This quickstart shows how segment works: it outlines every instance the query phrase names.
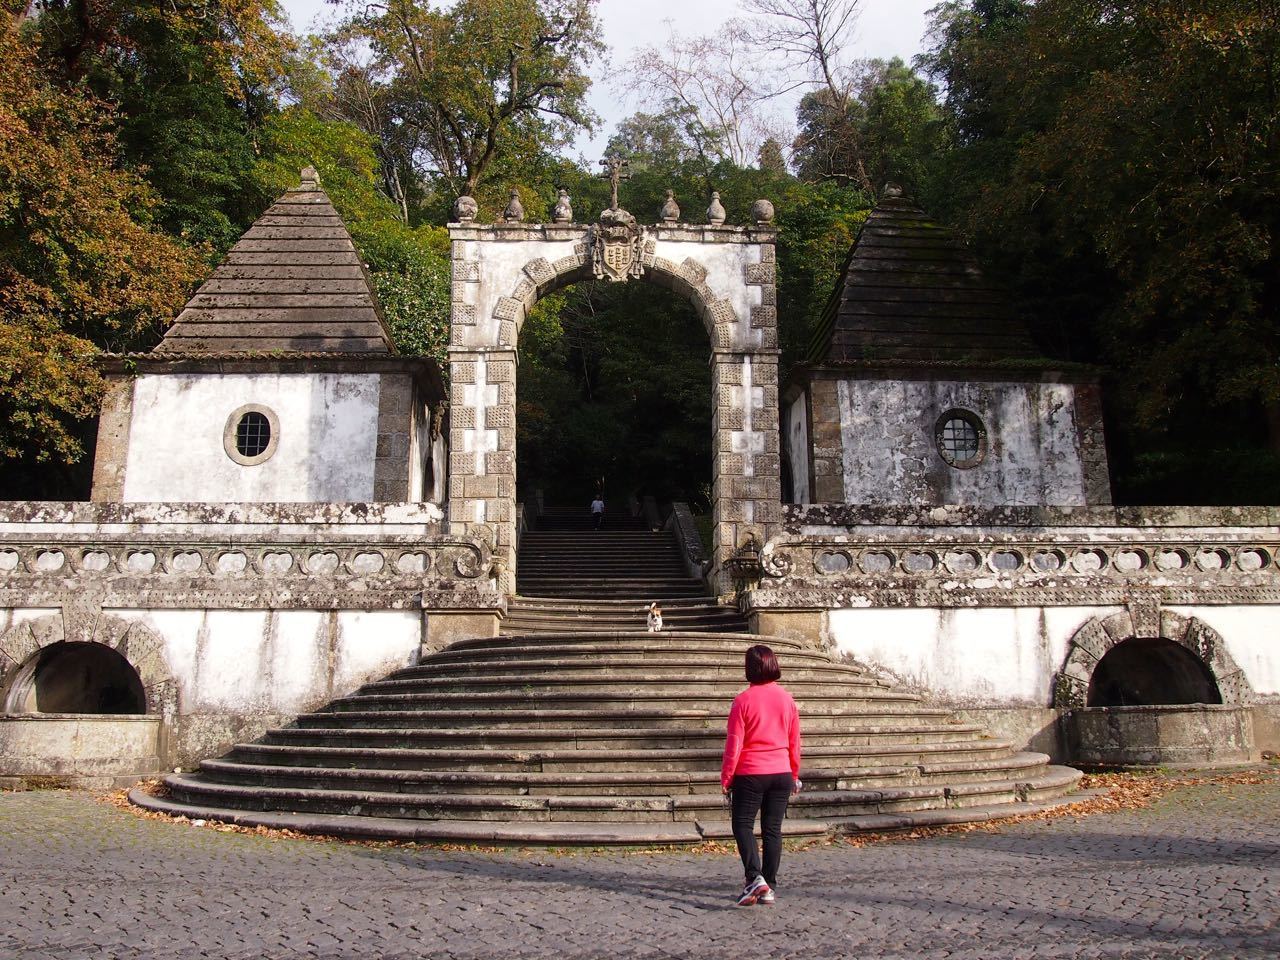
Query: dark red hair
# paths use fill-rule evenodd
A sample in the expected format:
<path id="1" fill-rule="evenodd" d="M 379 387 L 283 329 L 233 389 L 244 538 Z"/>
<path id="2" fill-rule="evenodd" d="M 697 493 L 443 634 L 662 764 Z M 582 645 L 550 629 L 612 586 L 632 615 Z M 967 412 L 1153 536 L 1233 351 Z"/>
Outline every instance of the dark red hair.
<path id="1" fill-rule="evenodd" d="M 781 670 L 774 652 L 766 645 L 754 645 L 747 650 L 745 661 L 745 672 L 747 681 L 754 685 L 777 681 L 781 676 Z"/>

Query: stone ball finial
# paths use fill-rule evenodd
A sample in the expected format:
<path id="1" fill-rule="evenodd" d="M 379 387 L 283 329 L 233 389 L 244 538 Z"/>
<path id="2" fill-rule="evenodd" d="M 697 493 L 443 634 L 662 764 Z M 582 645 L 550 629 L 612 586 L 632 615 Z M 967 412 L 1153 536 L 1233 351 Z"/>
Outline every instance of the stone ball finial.
<path id="1" fill-rule="evenodd" d="M 755 221 L 759 225 L 765 225 L 773 222 L 775 215 L 775 209 L 773 204 L 767 199 L 759 199 L 753 204 L 752 211 L 752 215 Z"/>
<path id="2" fill-rule="evenodd" d="M 320 175 L 314 166 L 308 165 L 302 169 L 300 175 L 301 189 L 315 189 L 319 187 L 320 183 Z"/>
<path id="3" fill-rule="evenodd" d="M 708 222 L 713 225 L 723 225 L 727 217 L 726 211 L 721 202 L 719 191 L 713 191 L 711 202 L 706 212 Z"/>
<path id="4" fill-rule="evenodd" d="M 455 220 L 458 222 L 466 223 L 474 221 L 478 212 L 478 205 L 476 201 L 473 197 L 467 195 L 463 195 L 458 197 L 454 204 L 453 213 Z"/>
<path id="5" fill-rule="evenodd" d="M 561 188 L 558 192 L 558 198 L 553 211 L 553 221 L 557 223 L 569 223 L 573 221 L 573 212 L 570 200 L 570 194 L 565 190 Z"/>
<path id="6" fill-rule="evenodd" d="M 660 217 L 663 222 L 670 223 L 674 223 L 678 222 L 681 214 L 680 208 L 674 198 L 674 191 L 669 189 L 666 192 L 666 198 L 660 210 Z"/>
<path id="7" fill-rule="evenodd" d="M 883 198 L 901 198 L 904 194 L 904 190 L 901 185 L 893 182 L 886 183 L 882 191 Z"/>
<path id="8" fill-rule="evenodd" d="M 508 222 L 523 222 L 525 215 L 525 211 L 521 202 L 518 189 L 512 188 L 510 192 L 510 200 L 504 212 L 504 219 Z"/>

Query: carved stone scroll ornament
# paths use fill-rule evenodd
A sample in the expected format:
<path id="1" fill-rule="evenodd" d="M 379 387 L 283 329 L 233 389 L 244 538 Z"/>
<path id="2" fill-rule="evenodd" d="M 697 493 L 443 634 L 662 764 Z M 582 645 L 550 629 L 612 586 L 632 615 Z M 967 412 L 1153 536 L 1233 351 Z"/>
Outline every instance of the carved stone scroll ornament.
<path id="1" fill-rule="evenodd" d="M 643 260 L 645 240 L 644 231 L 629 212 L 620 208 L 605 210 L 600 216 L 599 223 L 592 227 L 591 242 L 593 275 L 598 279 L 620 282 L 641 277 L 644 272 Z"/>
<path id="2" fill-rule="evenodd" d="M 774 550 L 774 544 L 770 543 L 766 545 L 761 558 L 762 569 L 766 577 L 778 579 L 789 576 L 794 569 L 794 563 L 789 552 Z"/>

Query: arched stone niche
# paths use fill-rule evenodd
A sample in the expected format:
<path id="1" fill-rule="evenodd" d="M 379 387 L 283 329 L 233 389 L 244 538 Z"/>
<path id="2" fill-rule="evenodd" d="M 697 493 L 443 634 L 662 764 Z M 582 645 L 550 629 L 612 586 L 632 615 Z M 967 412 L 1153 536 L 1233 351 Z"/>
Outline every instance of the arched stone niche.
<path id="1" fill-rule="evenodd" d="M 503 588 L 515 590 L 516 404 L 519 333 L 529 308 L 544 296 L 570 284 L 596 276 L 606 240 L 599 224 L 451 223 L 452 261 L 449 517 L 451 533 L 478 536 L 488 541 L 504 562 Z M 633 263 L 625 278 L 662 286 L 692 301 L 707 331 L 713 374 L 713 495 L 715 571 L 753 534 L 762 543 L 781 529 L 775 228 L 767 223 L 745 226 L 666 224 L 638 228 Z"/>
<path id="2" fill-rule="evenodd" d="M 1089 688 L 1095 669 L 1111 649 L 1127 640 L 1163 638 L 1182 646 L 1206 667 L 1218 689 L 1223 705 L 1246 706 L 1252 702 L 1254 690 L 1230 654 L 1220 634 L 1198 618 L 1186 617 L 1171 611 L 1149 608 L 1126 611 L 1104 618 L 1093 618 L 1078 629 L 1071 639 L 1065 664 L 1054 681 L 1054 706 L 1065 711 L 1087 708 Z"/>
<path id="3" fill-rule="evenodd" d="M 136 672 L 143 688 L 147 713 L 168 722 L 177 716 L 178 708 L 177 684 L 163 657 L 163 640 L 142 622 L 132 622 L 98 612 L 75 611 L 71 613 L 53 614 L 16 624 L 0 636 L 0 704 L 6 713 L 13 712 L 12 705 L 26 700 L 29 686 L 33 679 L 33 665 L 43 650 L 63 642 L 101 644 L 123 657 Z"/>

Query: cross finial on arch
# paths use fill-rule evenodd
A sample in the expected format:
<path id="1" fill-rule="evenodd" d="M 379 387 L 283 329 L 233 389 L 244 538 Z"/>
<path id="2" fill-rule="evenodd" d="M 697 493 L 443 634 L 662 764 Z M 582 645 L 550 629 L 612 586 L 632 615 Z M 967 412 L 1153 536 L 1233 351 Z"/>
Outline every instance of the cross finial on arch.
<path id="1" fill-rule="evenodd" d="M 611 154 L 599 161 L 600 165 L 605 168 L 605 172 L 600 175 L 610 180 L 611 186 L 611 210 L 616 211 L 620 208 L 618 194 L 620 182 L 631 179 L 632 175 L 629 166 L 629 161 L 615 154 Z"/>

